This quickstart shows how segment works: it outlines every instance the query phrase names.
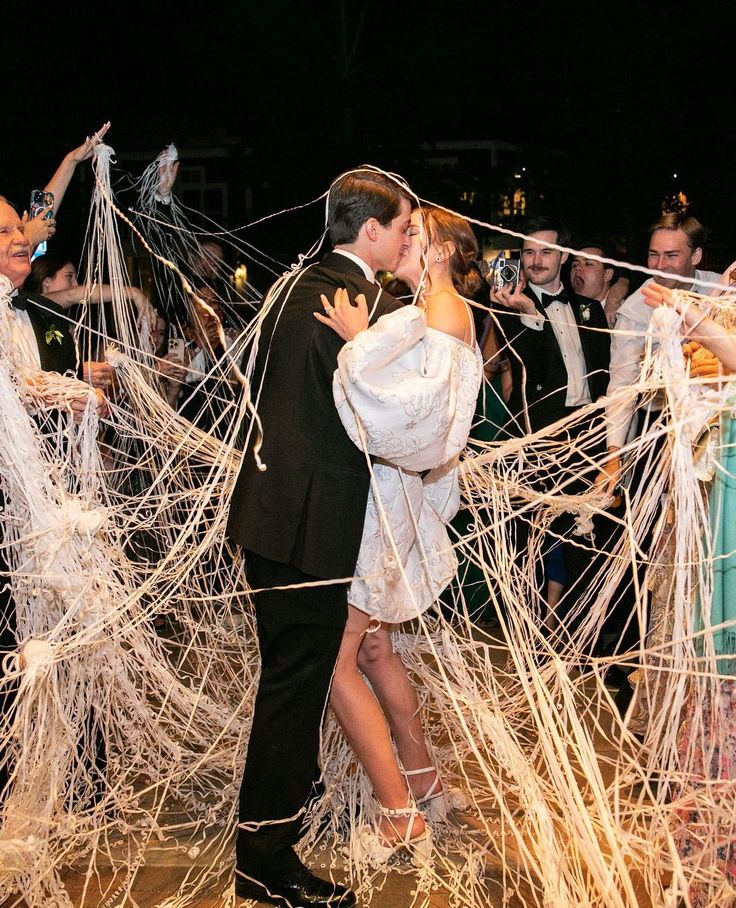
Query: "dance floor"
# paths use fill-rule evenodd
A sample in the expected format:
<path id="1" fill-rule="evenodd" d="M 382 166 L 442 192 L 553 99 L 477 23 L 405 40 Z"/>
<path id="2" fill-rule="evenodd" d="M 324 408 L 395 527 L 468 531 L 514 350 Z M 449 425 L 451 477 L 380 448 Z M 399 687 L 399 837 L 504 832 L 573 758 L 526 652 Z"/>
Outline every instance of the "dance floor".
<path id="1" fill-rule="evenodd" d="M 116 908 L 121 905 L 139 908 L 179 908 L 233 908 L 247 903 L 233 899 L 230 852 L 217 854 L 205 835 L 193 850 L 191 838 L 178 840 L 172 830 L 177 826 L 177 816 L 168 813 L 164 825 L 167 829 L 166 839 L 148 845 L 141 854 L 131 844 L 136 835 L 125 837 L 114 832 L 109 837 L 111 856 L 126 868 L 113 878 L 111 864 L 102 853 L 97 852 L 94 872 L 90 871 L 89 856 L 81 857 L 76 864 L 63 870 L 61 875 L 74 908 Z M 427 892 L 417 893 L 414 872 L 407 860 L 395 858 L 384 879 L 378 878 L 369 903 L 374 908 L 446 908 L 450 905 L 467 904 L 452 898 L 447 890 L 439 887 Z M 505 852 L 508 872 L 505 881 L 502 867 L 488 859 L 484 874 L 493 898 L 477 908 L 520 908 L 537 904 L 534 893 L 524 882 L 515 893 L 509 883 L 514 875 L 515 854 L 513 844 L 508 843 Z M 470 816 L 459 814 L 453 816 L 453 822 L 466 828 L 468 836 L 485 835 Z M 196 893 L 179 901 L 176 896 L 177 890 L 199 876 L 205 882 Z M 308 863 L 316 873 L 328 876 L 327 867 L 336 863 L 313 856 Z M 2 902 L 0 908 L 32 908 L 32 904 L 16 897 Z M 506 660 L 505 647 L 498 641 L 492 661 L 502 663 Z M 639 904 L 644 908 L 650 904 L 645 892 L 641 892 Z M 603 754 L 608 743 L 595 731 Z M 218 878 L 210 868 L 219 863 L 221 874 Z M 488 820 L 498 819 L 494 810 L 489 807 Z M 338 871 L 335 876 L 342 881 L 347 881 Z M 186 819 L 183 814 L 180 821 L 185 825 Z"/>

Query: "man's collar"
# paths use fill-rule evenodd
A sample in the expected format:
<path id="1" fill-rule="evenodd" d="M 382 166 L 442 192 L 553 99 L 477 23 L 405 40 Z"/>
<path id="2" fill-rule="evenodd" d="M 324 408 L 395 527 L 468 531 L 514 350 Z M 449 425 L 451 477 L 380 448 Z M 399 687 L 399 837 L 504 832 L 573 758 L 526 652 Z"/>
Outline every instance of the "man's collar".
<path id="1" fill-rule="evenodd" d="M 354 253 L 345 249 L 340 248 L 336 248 L 332 251 L 349 259 L 359 266 L 363 272 L 367 280 L 372 283 L 375 281 L 375 275 L 373 271 L 370 267 L 364 260 Z"/>
<path id="2" fill-rule="evenodd" d="M 528 282 L 526 286 L 533 292 L 537 299 L 541 302 L 542 298 L 542 294 L 555 295 L 563 289 L 563 285 L 560 280 L 554 290 L 550 290 L 548 285 L 544 286 L 536 285 L 530 282 Z"/>

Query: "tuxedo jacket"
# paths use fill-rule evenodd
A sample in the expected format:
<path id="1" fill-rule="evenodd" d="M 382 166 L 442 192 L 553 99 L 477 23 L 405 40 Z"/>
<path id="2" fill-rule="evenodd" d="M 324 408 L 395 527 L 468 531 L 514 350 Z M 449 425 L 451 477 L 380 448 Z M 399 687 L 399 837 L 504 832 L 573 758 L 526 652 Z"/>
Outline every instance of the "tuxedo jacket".
<path id="1" fill-rule="evenodd" d="M 11 301 L 14 306 L 25 307 L 36 337 L 42 371 L 51 371 L 63 374 L 71 369 L 76 374 L 78 364 L 76 348 L 71 332 L 72 325 L 63 309 L 50 299 L 20 290 Z"/>
<path id="2" fill-rule="evenodd" d="M 513 386 L 507 406 L 511 419 L 506 429 L 511 435 L 525 434 L 524 411 L 526 407 L 532 431 L 536 431 L 558 420 L 570 411 L 565 402 L 567 391 L 567 372 L 558 341 L 543 307 L 530 289 L 525 295 L 534 302 L 538 311 L 545 319 L 542 331 L 525 327 L 518 312 L 502 309 L 499 315 L 499 321 L 504 337 L 498 338 L 501 345 L 508 344 L 505 351 L 511 366 Z M 568 292 L 568 298 L 578 327 L 592 401 L 606 394 L 609 376 L 610 354 L 610 335 L 603 307 L 600 302 Z"/>
<path id="3" fill-rule="evenodd" d="M 352 300 L 361 292 L 365 295 L 370 313 L 378 300 L 370 322 L 401 305 L 366 279 L 358 265 L 338 253 L 329 253 L 322 262 L 296 273 L 284 286 L 262 325 L 251 393 L 263 426 L 263 444 L 259 454 L 268 469 L 259 472 L 251 449 L 256 435 L 252 431 L 231 501 L 227 532 L 237 544 L 273 561 L 291 565 L 305 573 L 325 580 L 353 576 L 360 545 L 370 482 L 365 454 L 352 443 L 339 420 L 333 397 L 332 383 L 342 339 L 329 327 L 315 320 L 313 312 L 323 312 L 320 293 L 332 301 L 337 288 L 346 288 Z"/>

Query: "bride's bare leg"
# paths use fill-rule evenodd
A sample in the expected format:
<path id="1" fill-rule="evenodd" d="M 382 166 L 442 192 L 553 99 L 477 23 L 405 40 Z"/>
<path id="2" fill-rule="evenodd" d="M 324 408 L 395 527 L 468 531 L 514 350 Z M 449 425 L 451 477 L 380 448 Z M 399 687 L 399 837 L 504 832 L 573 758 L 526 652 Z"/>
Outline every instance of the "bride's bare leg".
<path id="1" fill-rule="evenodd" d="M 400 771 L 392 746 L 388 727 L 381 707 L 358 670 L 358 654 L 371 618 L 358 610 L 349 606 L 349 615 L 335 669 L 330 698 L 332 708 L 348 740 L 371 781 L 379 803 L 385 807 L 401 809 L 407 806 L 409 798 L 407 783 Z M 410 821 L 404 817 L 382 818 L 378 821 L 381 832 L 389 842 L 404 835 Z M 419 835 L 425 826 L 419 815 L 414 820 L 411 836 Z"/>
<path id="2" fill-rule="evenodd" d="M 368 678 L 389 723 L 403 767 L 407 771 L 433 766 L 426 745 L 419 710 L 417 695 L 403 662 L 393 650 L 388 626 L 382 625 L 377 631 L 366 634 L 358 653 L 358 666 Z M 421 799 L 435 782 L 436 772 L 432 771 L 410 776 L 409 783 L 414 797 Z M 435 792 L 442 787 L 438 783 Z"/>

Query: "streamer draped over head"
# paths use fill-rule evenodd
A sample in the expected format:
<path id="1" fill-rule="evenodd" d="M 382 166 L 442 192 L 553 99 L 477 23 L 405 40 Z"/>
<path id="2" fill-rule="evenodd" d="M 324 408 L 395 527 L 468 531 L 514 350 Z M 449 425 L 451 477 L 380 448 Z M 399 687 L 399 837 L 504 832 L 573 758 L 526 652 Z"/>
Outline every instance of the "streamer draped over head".
<path id="1" fill-rule="evenodd" d="M 116 369 L 118 392 L 102 437 L 92 415 L 76 428 L 59 413 L 58 430 L 41 437 L 33 412 L 34 390 L 12 344 L 9 285 L 0 291 L 0 475 L 4 500 L 2 545 L 17 613 L 17 641 L 5 658 L 0 694 L 15 690 L 15 708 L 2 714 L 0 758 L 8 773 L 0 833 L 0 892 L 39 905 L 81 903 L 80 879 L 89 904 L 122 904 L 144 894 L 146 866 L 162 847 L 180 855 L 188 870 L 177 891 L 162 894 L 159 905 L 197 905 L 205 897 L 228 904 L 233 809 L 253 703 L 257 650 L 249 593 L 224 528 L 243 441 L 257 429 L 258 390 L 248 408 L 223 391 L 235 374 L 246 399 L 265 310 L 260 309 L 196 384 L 210 378 L 204 409 L 218 402 L 218 437 L 171 410 L 161 395 L 150 342 L 139 333 L 124 294 L 114 301 L 116 339 L 107 356 Z M 618 394 L 629 398 L 663 389 L 667 404 L 649 434 L 628 445 L 631 458 L 646 458 L 658 433 L 669 440 L 645 487 L 628 489 L 624 531 L 574 606 L 574 633 L 548 641 L 539 630 L 541 605 L 535 575 L 540 543 L 556 515 L 567 510 L 585 520 L 606 505 L 594 489 L 574 497 L 557 481 L 566 453 L 559 427 L 503 442 L 479 442 L 462 463 L 462 490 L 471 528 L 454 545 L 480 571 L 499 622 L 498 640 L 471 626 L 458 587 L 456 608 L 432 610 L 395 635 L 395 646 L 416 678 L 434 755 L 444 778 L 466 792 L 466 811 L 442 828 L 434 861 L 414 874 L 417 897 L 444 888 L 452 905 L 626 906 L 675 904 L 695 882 L 708 894 L 698 904 L 723 907 L 733 895 L 733 844 L 734 786 L 714 779 L 702 751 L 682 746 L 681 728 L 686 719 L 690 741 L 716 741 L 722 774 L 734 750 L 726 738 L 723 652 L 714 645 L 716 631 L 733 640 L 732 623 L 711 626 L 712 607 L 719 521 L 692 450 L 704 427 L 720 420 L 728 428 L 735 401 L 732 383 L 706 384 L 688 378 L 675 325 L 662 325 L 658 313 L 650 332 L 666 339 L 645 361 L 639 382 Z M 309 809 L 301 854 L 341 867 L 355 817 L 374 815 L 370 787 L 329 714 L 322 739 L 325 790 Z M 194 290 L 179 264 L 199 246 L 199 228 L 173 198 L 170 218 L 157 217 L 150 174 L 142 182 L 135 232 L 161 265 L 172 306 L 188 312 Z M 129 286 L 119 233 L 132 223 L 115 205 L 110 182 L 111 148 L 97 148 L 86 280 Z M 598 660 L 587 655 L 600 633 L 627 569 L 645 565 L 632 619 L 646 628 L 652 588 L 665 594 L 666 633 L 644 643 L 642 651 Z M 611 662 L 641 668 L 657 703 L 644 723 L 644 747 L 612 705 L 604 673 Z M 363 902 L 381 906 L 385 872 L 357 863 L 349 871 Z M 655 557 L 637 547 L 660 496 L 666 492 L 675 521 L 652 528 Z M 236 233 L 217 232 L 227 249 L 275 265 Z M 508 529 L 516 517 L 529 522 L 528 549 L 518 552 Z M 719 450 L 714 475 L 731 482 L 731 449 Z M 575 439 L 582 456 L 600 443 L 593 430 Z M 592 404 L 568 417 L 571 428 L 599 405 Z M 710 301 L 715 310 L 727 312 L 732 299 Z M 104 342 L 109 332 L 104 322 L 93 326 Z M 696 836 L 682 843 L 697 815 Z"/>
<path id="2" fill-rule="evenodd" d="M 400 176 L 368 165 L 345 172 L 334 180 L 327 192 L 326 218 L 330 239 L 335 246 L 356 241 L 359 229 L 369 217 L 375 217 L 381 225 L 386 226 L 399 213 L 399 198 L 404 197 L 412 200 L 412 208 L 416 202 L 415 194 Z M 399 194 L 386 185 L 387 181 L 394 183 Z"/>

